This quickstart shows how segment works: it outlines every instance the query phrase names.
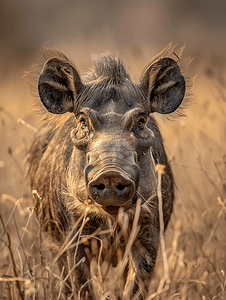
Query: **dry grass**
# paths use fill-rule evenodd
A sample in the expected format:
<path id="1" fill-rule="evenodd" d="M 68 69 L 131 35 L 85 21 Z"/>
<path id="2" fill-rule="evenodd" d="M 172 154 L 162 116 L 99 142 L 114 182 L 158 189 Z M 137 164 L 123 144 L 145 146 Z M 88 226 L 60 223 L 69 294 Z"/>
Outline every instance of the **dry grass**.
<path id="1" fill-rule="evenodd" d="M 226 299 L 226 199 L 226 142 L 225 103 L 226 89 L 223 79 L 208 71 L 207 75 L 214 89 L 214 94 L 205 99 L 201 97 L 199 107 L 195 106 L 189 111 L 189 119 L 161 125 L 166 142 L 169 156 L 175 177 L 177 198 L 173 215 L 165 236 L 163 246 L 159 252 L 155 274 L 148 299 L 168 299 L 172 300 L 181 299 Z M 0 300 L 17 299 L 64 299 L 63 288 L 67 283 L 52 262 L 50 254 L 43 249 L 38 224 L 34 215 L 28 181 L 25 177 L 23 162 L 33 134 L 33 128 L 24 126 L 23 122 L 18 122 L 7 112 L 2 108 L 0 112 L 0 138 L 2 145 L 0 152 L 0 190 L 1 194 L 0 213 Z M 123 294 L 121 274 L 129 253 L 129 245 L 127 254 L 121 258 L 121 264 L 114 268 L 108 268 L 104 263 L 100 266 L 94 237 L 89 237 L 86 242 L 92 245 L 91 261 L 92 284 L 96 293 L 96 299 L 105 299 L 110 295 L 111 299 L 117 299 L 116 294 Z M 136 218 L 132 235 L 130 242 L 136 234 Z M 31 119 L 29 115 L 26 120 L 30 124 Z M 136 211 L 139 215 L 139 204 Z M 162 264 L 162 254 L 165 258 Z M 66 247 L 70 245 L 69 239 Z"/>

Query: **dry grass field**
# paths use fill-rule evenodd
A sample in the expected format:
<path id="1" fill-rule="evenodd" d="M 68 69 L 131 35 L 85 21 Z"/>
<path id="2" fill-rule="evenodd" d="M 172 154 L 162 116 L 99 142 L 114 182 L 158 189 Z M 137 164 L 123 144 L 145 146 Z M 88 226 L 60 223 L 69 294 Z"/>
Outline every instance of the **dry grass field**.
<path id="1" fill-rule="evenodd" d="M 188 117 L 182 117 L 172 121 L 166 120 L 160 120 L 160 127 L 165 141 L 165 145 L 175 178 L 176 186 L 176 198 L 174 210 L 170 223 L 165 235 L 168 275 L 164 270 L 161 248 L 159 252 L 155 274 L 150 291 L 150 296 L 146 299 L 191 300 L 221 300 L 226 299 L 226 143 L 226 76 L 207 63 L 201 66 L 196 79 L 195 91 L 195 102 L 186 112 Z M 35 299 L 65 299 L 63 292 L 64 281 L 52 261 L 51 257 L 43 245 L 37 221 L 33 210 L 31 193 L 24 163 L 34 132 L 41 125 L 37 121 L 39 117 L 33 115 L 29 106 L 31 99 L 27 95 L 21 106 L 17 103 L 13 108 L 13 104 L 22 93 L 20 89 L 26 88 L 25 94 L 28 95 L 28 86 L 19 80 L 13 90 L 8 91 L 14 98 L 10 107 L 6 88 L 1 96 L 6 97 L 7 101 L 2 101 L 0 108 L 0 260 L 0 300 Z M 113 292 L 117 288 L 117 293 L 122 295 L 122 289 L 120 285 L 119 268 L 110 268 L 104 278 L 104 266 L 98 266 L 94 245 L 92 267 L 92 283 L 96 292 L 96 300 L 105 299 L 109 295 L 111 299 L 117 299 Z M 131 67 L 134 73 L 142 71 Z M 9 82 L 8 87 L 14 88 Z"/>

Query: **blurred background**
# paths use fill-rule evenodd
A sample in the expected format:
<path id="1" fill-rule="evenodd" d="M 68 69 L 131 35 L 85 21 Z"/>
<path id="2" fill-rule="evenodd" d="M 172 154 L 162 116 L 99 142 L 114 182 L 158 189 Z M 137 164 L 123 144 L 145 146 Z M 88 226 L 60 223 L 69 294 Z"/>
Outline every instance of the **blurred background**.
<path id="1" fill-rule="evenodd" d="M 186 43 L 186 50 L 185 55 L 195 57 L 195 61 L 192 66 L 194 70 L 191 76 L 200 74 L 206 68 L 215 66 L 217 72 L 223 72 L 225 68 L 226 26 L 226 5 L 224 0 L 210 1 L 201 0 L 197 1 L 176 0 L 172 1 L 162 0 L 145 1 L 141 0 L 116 0 L 112 1 L 100 0 L 85 0 L 81 1 L 75 0 L 22 0 L 18 1 L 8 0 L 0 0 L 0 7 L 0 64 L 1 102 L 11 111 L 13 115 L 23 117 L 23 115 L 30 112 L 30 97 L 26 82 L 22 77 L 24 70 L 28 70 L 35 59 L 35 55 L 43 45 L 57 49 L 63 52 L 73 60 L 81 72 L 85 72 L 91 65 L 91 59 L 90 54 L 105 51 L 117 52 L 131 70 L 133 77 L 138 77 L 148 61 L 169 43 L 182 45 Z M 202 79 L 198 77 L 196 82 L 198 89 Z"/>
<path id="2" fill-rule="evenodd" d="M 173 121 L 160 121 L 160 126 L 165 142 L 166 148 L 174 173 L 176 184 L 177 200 L 172 225 L 179 219 L 181 223 L 181 250 L 188 261 L 195 260 L 200 254 L 205 244 L 209 255 L 200 272 L 207 269 L 210 275 L 213 270 L 217 274 L 222 266 L 226 266 L 225 248 L 226 240 L 224 230 L 226 222 L 218 217 L 222 207 L 217 200 L 217 196 L 224 201 L 226 194 L 226 125 L 225 121 L 226 103 L 226 2 L 222 0 L 209 1 L 201 0 L 197 1 L 176 0 L 172 1 L 162 0 L 145 1 L 141 0 L 18 0 L 0 0 L 0 146 L 0 195 L 3 195 L 1 210 L 7 221 L 17 200 L 23 197 L 23 207 L 32 206 L 28 180 L 24 179 L 25 169 L 23 163 L 35 131 L 17 122 L 19 117 L 36 128 L 40 127 L 39 116 L 35 116 L 31 107 L 32 99 L 27 81 L 23 76 L 37 60 L 39 50 L 43 45 L 59 50 L 72 59 L 82 75 L 92 66 L 91 54 L 99 53 L 105 51 L 117 52 L 134 78 L 139 80 L 140 75 L 149 61 L 171 42 L 180 46 L 186 45 L 183 57 L 195 58 L 187 72 L 189 78 L 195 77 L 194 94 L 194 103 L 186 112 L 186 116 Z M 212 275 L 209 291 L 217 289 L 218 285 L 224 285 L 218 279 L 215 283 Z M 213 234 L 217 245 L 211 244 Z M 15 231 L 13 222 L 9 228 Z M 214 251 L 215 255 L 213 261 L 210 260 Z M 20 210 L 17 218 L 21 218 Z"/>
<path id="3" fill-rule="evenodd" d="M 211 148 L 211 157 L 215 159 L 222 157 L 224 150 L 222 143 L 225 139 L 225 105 L 226 97 L 225 92 L 226 38 L 226 5 L 224 1 L 213 1 L 157 0 L 146 1 L 140 0 L 116 0 L 112 1 L 100 0 L 93 1 L 89 0 L 41 0 L 37 1 L 23 0 L 18 1 L 6 0 L 0 0 L 0 92 L 0 106 L 16 120 L 21 118 L 38 128 L 40 116 L 35 116 L 31 108 L 32 99 L 27 81 L 23 76 L 38 59 L 40 49 L 44 45 L 61 51 L 74 61 L 82 76 L 92 65 L 91 54 L 99 53 L 105 51 L 117 52 L 135 80 L 139 80 L 140 75 L 149 61 L 171 42 L 181 47 L 185 44 L 184 58 L 190 57 L 194 59 L 187 73 L 190 78 L 196 77 L 194 86 L 195 102 L 186 112 L 188 117 L 179 119 L 175 122 L 163 122 L 162 128 L 171 159 L 174 155 L 173 150 L 178 146 L 182 147 L 191 139 L 197 144 L 204 156 L 208 149 L 205 138 L 210 138 L 214 147 L 218 147 L 216 152 Z M 179 151 L 180 155 L 185 152 L 183 159 L 189 160 L 196 155 L 186 156 L 186 150 Z M 33 136 L 33 132 L 22 129 L 26 137 Z M 1 137 L 6 144 L 6 137 L 2 132 Z M 4 121 L 12 122 L 9 117 L 5 116 Z M 199 144 L 204 138 L 204 145 Z M 189 154 L 194 150 L 193 145 Z M 178 131 L 175 137 L 175 130 Z"/>

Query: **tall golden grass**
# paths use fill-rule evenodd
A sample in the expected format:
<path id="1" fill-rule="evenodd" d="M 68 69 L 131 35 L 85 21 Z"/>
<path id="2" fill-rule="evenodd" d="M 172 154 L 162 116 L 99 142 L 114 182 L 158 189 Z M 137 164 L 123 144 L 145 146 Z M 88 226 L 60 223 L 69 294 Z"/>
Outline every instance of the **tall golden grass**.
<path id="1" fill-rule="evenodd" d="M 188 119 L 179 119 L 174 122 L 166 121 L 160 124 L 176 182 L 176 198 L 174 210 L 168 229 L 162 237 L 155 272 L 147 300 L 156 299 L 182 300 L 189 299 L 226 299 L 226 196 L 226 125 L 225 121 L 226 105 L 226 88 L 223 77 L 216 74 L 211 70 L 207 70 L 205 82 L 212 86 L 212 95 L 199 90 L 199 97 L 196 104 L 188 110 Z M 28 151 L 29 145 L 35 130 L 34 126 L 35 122 L 30 115 L 21 120 L 17 120 L 1 106 L 0 111 L 0 138 L 1 142 L 0 159 L 0 270 L 0 300 L 17 299 L 65 299 L 64 288 L 67 283 L 57 268 L 55 261 L 43 246 L 38 223 L 35 217 L 29 183 L 25 175 L 25 170 L 23 163 Z M 130 252 L 130 245 L 136 233 L 136 217 L 133 230 L 129 241 L 126 255 L 117 254 L 121 259 L 121 263 L 115 267 L 109 267 L 103 262 L 100 266 L 97 250 L 97 245 L 95 237 L 80 237 L 80 241 L 84 243 L 90 243 L 92 251 L 88 253 L 91 259 L 92 284 L 95 292 L 95 299 L 121 299 L 127 299 L 126 293 L 123 289 L 122 269 Z M 79 299 L 71 289 L 71 299 Z M 65 252 L 70 245 L 70 238 L 65 245 Z M 69 262 L 71 272 L 75 267 Z M 136 212 L 139 216 L 139 204 Z M 72 276 L 69 271 L 68 277 Z"/>

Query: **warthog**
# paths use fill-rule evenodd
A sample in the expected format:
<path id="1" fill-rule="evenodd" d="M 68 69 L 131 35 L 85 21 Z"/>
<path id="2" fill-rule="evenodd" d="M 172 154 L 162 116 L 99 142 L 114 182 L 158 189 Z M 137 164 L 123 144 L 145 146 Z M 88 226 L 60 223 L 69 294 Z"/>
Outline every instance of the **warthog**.
<path id="1" fill-rule="evenodd" d="M 158 178 L 155 169 L 156 163 L 166 166 L 162 180 L 163 220 L 166 229 L 173 208 L 174 194 L 174 184 L 172 172 L 165 152 L 161 135 L 154 117 L 152 113 L 167 114 L 173 113 L 181 104 L 185 94 L 185 80 L 176 61 L 172 58 L 159 55 L 148 65 L 139 83 L 135 83 L 127 72 L 119 58 L 108 53 L 95 57 L 95 66 L 82 81 L 73 63 L 64 55 L 58 52 L 53 53 L 46 59 L 38 80 L 38 92 L 41 101 L 49 113 L 57 115 L 67 113 L 65 119 L 55 123 L 51 122 L 38 131 L 31 147 L 28 162 L 35 209 L 42 230 L 51 241 L 49 245 L 62 271 L 64 265 L 65 275 L 70 271 L 68 284 L 75 296 L 79 295 L 80 299 L 95 299 L 91 270 L 93 269 L 92 260 L 96 258 L 98 267 L 97 278 L 105 261 L 112 269 L 123 260 L 124 264 L 121 269 L 123 274 L 124 295 L 118 295 L 117 300 L 123 297 L 131 299 L 136 295 L 142 300 L 147 294 L 155 264 L 159 240 L 159 220 L 157 186 Z M 137 210 L 139 211 L 136 225 L 131 239 L 133 223 Z"/>

